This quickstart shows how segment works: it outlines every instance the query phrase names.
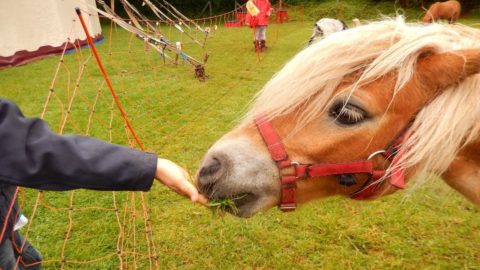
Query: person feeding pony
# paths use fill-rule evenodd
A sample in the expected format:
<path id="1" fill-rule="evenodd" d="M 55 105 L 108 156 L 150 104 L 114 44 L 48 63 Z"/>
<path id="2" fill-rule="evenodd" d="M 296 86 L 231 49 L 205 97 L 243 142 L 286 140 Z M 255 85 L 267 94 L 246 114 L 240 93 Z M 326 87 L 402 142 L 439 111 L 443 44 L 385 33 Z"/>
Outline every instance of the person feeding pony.
<path id="1" fill-rule="evenodd" d="M 269 18 L 271 14 L 271 3 L 267 0 L 249 0 L 246 5 L 247 9 L 246 24 L 254 29 L 254 42 L 253 40 L 255 51 L 257 52 L 261 51 L 262 52 L 267 49 L 266 42 L 266 30 L 269 23 Z"/>

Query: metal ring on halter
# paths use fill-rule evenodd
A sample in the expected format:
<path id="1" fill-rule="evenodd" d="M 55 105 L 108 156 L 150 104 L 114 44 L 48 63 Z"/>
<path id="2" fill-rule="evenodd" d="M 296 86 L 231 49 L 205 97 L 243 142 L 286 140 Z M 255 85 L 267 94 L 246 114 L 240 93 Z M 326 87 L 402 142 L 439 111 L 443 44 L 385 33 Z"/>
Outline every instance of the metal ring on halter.
<path id="1" fill-rule="evenodd" d="M 388 151 L 381 149 L 383 150 L 379 150 L 374 152 L 368 156 L 367 160 L 369 160 L 376 156 L 380 154 L 386 153 Z"/>
<path id="2" fill-rule="evenodd" d="M 300 165 L 301 163 L 297 161 L 291 161 L 290 164 L 296 166 Z"/>

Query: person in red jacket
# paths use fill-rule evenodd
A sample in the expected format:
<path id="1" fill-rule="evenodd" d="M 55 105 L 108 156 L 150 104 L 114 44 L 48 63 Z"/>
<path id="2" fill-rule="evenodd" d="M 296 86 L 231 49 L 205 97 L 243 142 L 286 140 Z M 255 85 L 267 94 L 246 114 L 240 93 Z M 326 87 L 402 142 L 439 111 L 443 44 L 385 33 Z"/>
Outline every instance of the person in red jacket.
<path id="1" fill-rule="evenodd" d="M 266 30 L 269 23 L 269 17 L 271 14 L 271 3 L 267 0 L 249 0 L 249 3 L 247 3 L 247 7 L 248 11 L 246 18 L 246 24 L 254 29 L 254 45 L 256 51 L 265 51 L 267 47 L 266 44 Z M 254 5 L 253 9 L 248 7 L 252 7 L 252 3 Z"/>

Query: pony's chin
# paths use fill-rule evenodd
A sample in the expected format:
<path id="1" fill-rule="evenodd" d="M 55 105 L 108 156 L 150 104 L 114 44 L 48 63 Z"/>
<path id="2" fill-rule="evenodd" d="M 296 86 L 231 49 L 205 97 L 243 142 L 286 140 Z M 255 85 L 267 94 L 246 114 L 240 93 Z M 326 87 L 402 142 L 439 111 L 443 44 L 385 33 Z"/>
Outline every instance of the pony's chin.
<path id="1" fill-rule="evenodd" d="M 248 218 L 253 216 L 259 212 L 264 211 L 276 205 L 276 198 L 274 197 L 259 196 L 255 194 L 251 194 L 247 197 L 245 197 L 245 200 L 239 199 L 235 204 L 237 208 L 234 212 L 232 210 L 231 214 L 237 216 L 237 217 Z"/>
<path id="2" fill-rule="evenodd" d="M 273 197 L 267 197 L 261 196 L 257 194 L 251 193 L 242 193 L 232 196 L 231 197 L 235 205 L 235 208 L 230 208 L 222 209 L 226 212 L 232 215 L 243 218 L 248 218 L 253 216 L 259 212 L 264 211 L 276 205 L 276 198 L 272 196 Z"/>
<path id="3" fill-rule="evenodd" d="M 261 208 L 258 207 L 254 204 L 256 203 L 249 203 L 236 208 L 238 209 L 235 211 L 229 211 L 229 213 L 235 216 L 243 218 L 248 218 L 254 216 Z"/>

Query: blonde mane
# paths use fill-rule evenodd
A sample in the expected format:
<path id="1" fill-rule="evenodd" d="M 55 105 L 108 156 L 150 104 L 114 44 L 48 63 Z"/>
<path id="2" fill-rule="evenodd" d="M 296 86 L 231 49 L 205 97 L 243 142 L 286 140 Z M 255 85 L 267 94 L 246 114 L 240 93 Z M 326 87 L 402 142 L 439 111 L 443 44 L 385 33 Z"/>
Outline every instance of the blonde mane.
<path id="1" fill-rule="evenodd" d="M 244 121 L 251 121 L 253 117 L 264 112 L 271 118 L 294 112 L 302 105 L 299 127 L 308 123 L 327 108 L 334 98 L 334 92 L 345 77 L 354 72 L 362 72 L 359 78 L 347 91 L 355 91 L 359 86 L 375 80 L 393 71 L 398 73 L 394 93 L 398 93 L 412 77 L 417 60 L 420 55 L 429 52 L 435 53 L 468 48 L 480 48 L 480 31 L 466 26 L 458 25 L 431 24 L 427 25 L 407 24 L 402 16 L 368 24 L 333 34 L 301 51 L 276 74 L 257 95 Z M 461 83 L 445 91 L 419 113 L 411 129 L 415 131 L 402 147 L 406 153 L 397 166 L 407 168 L 415 166 L 423 172 L 443 173 L 449 166 L 458 151 L 464 146 L 477 138 L 480 131 L 480 74 L 468 78 Z"/>

